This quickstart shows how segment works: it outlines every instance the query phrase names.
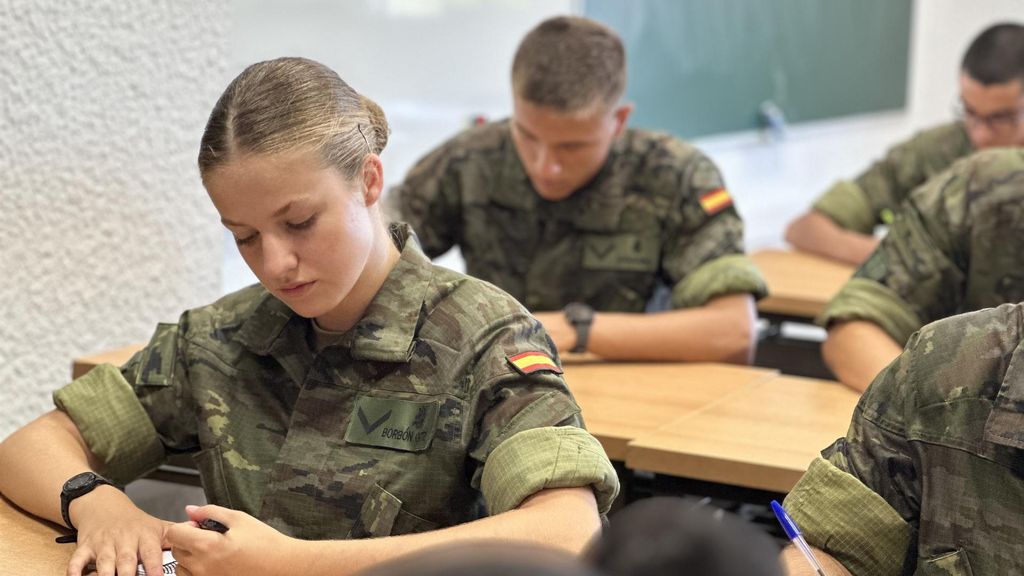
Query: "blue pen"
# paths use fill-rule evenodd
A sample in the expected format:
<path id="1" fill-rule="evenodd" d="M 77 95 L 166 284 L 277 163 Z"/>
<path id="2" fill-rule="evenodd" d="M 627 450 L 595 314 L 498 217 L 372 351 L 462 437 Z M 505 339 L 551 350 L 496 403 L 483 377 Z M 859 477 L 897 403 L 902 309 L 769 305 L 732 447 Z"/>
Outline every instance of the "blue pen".
<path id="1" fill-rule="evenodd" d="M 809 546 L 800 531 L 798 527 L 789 516 L 781 504 L 774 500 L 771 503 L 771 507 L 787 536 L 791 541 L 803 554 L 819 576 L 826 576 L 822 568 L 814 556 Z"/>

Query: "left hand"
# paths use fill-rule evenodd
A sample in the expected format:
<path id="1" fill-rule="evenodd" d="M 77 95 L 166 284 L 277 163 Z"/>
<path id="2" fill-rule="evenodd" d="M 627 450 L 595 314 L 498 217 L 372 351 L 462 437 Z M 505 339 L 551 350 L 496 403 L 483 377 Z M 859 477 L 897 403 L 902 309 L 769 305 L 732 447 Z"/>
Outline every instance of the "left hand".
<path id="1" fill-rule="evenodd" d="M 186 576 L 198 576 L 232 574 L 245 574 L 250 575 L 291 573 L 296 564 L 289 564 L 289 555 L 296 541 L 245 513 L 213 505 L 185 507 L 190 521 L 172 525 L 166 532 L 164 546 L 169 547 L 178 563 L 177 573 Z M 208 518 L 218 521 L 229 528 L 226 533 L 200 529 L 198 523 Z"/>
<path id="2" fill-rule="evenodd" d="M 569 351 L 575 347 L 577 338 L 576 330 L 567 320 L 564 312 L 560 311 L 554 311 L 552 312 L 541 312 L 533 313 L 533 315 L 543 326 L 553 341 L 559 353 L 564 353 Z"/>

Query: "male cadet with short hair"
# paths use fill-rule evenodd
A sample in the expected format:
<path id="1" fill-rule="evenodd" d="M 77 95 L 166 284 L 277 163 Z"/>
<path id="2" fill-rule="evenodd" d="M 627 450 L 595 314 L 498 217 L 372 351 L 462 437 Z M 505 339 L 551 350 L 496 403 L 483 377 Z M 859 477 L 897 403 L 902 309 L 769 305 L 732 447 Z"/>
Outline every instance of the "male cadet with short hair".
<path id="1" fill-rule="evenodd" d="M 515 55 L 512 72 L 514 111 L 512 119 L 473 128 L 456 136 L 419 161 L 396 191 L 402 218 L 412 224 L 426 253 L 433 258 L 459 244 L 470 275 L 492 282 L 524 303 L 545 326 L 560 351 L 588 352 L 610 359 L 750 362 L 756 343 L 754 298 L 765 295 L 763 278 L 743 253 L 742 223 L 715 165 L 697 149 L 671 136 L 625 128 L 632 106 L 620 102 L 625 86 L 625 54 L 619 36 L 601 24 L 579 17 L 556 17 L 541 23 L 524 38 Z M 643 314 L 659 283 L 671 289 L 670 311 Z"/>
<path id="2" fill-rule="evenodd" d="M 911 335 L 925 324 L 949 316 L 1024 299 L 1024 148 L 1002 148 L 982 151 L 955 163 L 952 167 L 913 192 L 896 215 L 892 228 L 876 250 L 828 304 L 819 319 L 828 329 L 828 336 L 822 347 L 823 358 L 840 381 L 862 392 L 876 375 L 898 355 Z"/>
<path id="3" fill-rule="evenodd" d="M 912 190 L 951 165 L 955 161 L 979 149 L 1024 145 L 1024 124 L 1021 120 L 1021 107 L 1024 94 L 1024 27 L 1017 24 L 997 24 L 986 29 L 972 42 L 963 58 L 959 81 L 961 102 L 959 112 L 962 120 L 925 131 L 898 145 L 853 181 L 840 181 L 824 193 L 809 211 L 792 222 L 786 232 L 786 240 L 796 248 L 853 264 L 862 264 L 879 242 L 872 234 L 877 224 L 890 224 L 894 213 Z"/>
<path id="4" fill-rule="evenodd" d="M 827 553 L 818 555 L 827 574 L 837 576 L 844 573 L 832 559 L 856 576 L 1024 574 L 1024 304 L 1010 304 L 947 318 L 924 327 L 910 339 L 905 351 L 874 380 L 855 410 L 848 433 L 822 452 L 787 496 L 785 507 L 809 543 Z M 797 549 L 791 547 L 782 554 L 790 576 L 815 574 Z M 1024 208 L 1018 199 L 1014 213 L 1019 218 Z"/>

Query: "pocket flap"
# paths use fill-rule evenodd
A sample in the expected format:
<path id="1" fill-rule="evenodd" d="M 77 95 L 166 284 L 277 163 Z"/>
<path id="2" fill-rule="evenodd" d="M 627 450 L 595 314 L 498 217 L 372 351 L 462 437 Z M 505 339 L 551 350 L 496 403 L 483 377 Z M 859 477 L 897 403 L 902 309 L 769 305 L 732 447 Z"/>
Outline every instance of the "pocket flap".
<path id="1" fill-rule="evenodd" d="M 393 526 L 402 506 L 402 501 L 384 489 L 379 484 L 374 484 L 370 490 L 362 506 L 359 517 L 353 526 L 350 537 L 355 538 L 391 536 Z"/>
<path id="2" fill-rule="evenodd" d="M 968 576 L 972 576 L 973 572 L 969 563 L 966 552 L 962 548 L 955 551 L 928 558 L 922 560 L 919 570 L 920 574 L 925 575 Z"/>

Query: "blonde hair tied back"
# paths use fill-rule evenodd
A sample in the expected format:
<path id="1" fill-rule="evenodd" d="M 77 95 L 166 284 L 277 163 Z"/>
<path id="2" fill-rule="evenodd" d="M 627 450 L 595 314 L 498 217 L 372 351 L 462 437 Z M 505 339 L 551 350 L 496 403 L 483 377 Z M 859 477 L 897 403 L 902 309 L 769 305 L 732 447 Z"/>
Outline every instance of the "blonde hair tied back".
<path id="1" fill-rule="evenodd" d="M 386 146 L 390 130 L 384 112 L 374 101 L 358 93 L 327 66 L 304 58 L 280 58 L 250 65 L 230 83 L 212 110 L 202 138 L 198 160 L 200 173 L 204 176 L 236 155 L 244 153 L 268 154 L 309 151 L 317 153 L 326 165 L 334 167 L 347 177 L 354 177 L 368 154 L 380 154 Z"/>

